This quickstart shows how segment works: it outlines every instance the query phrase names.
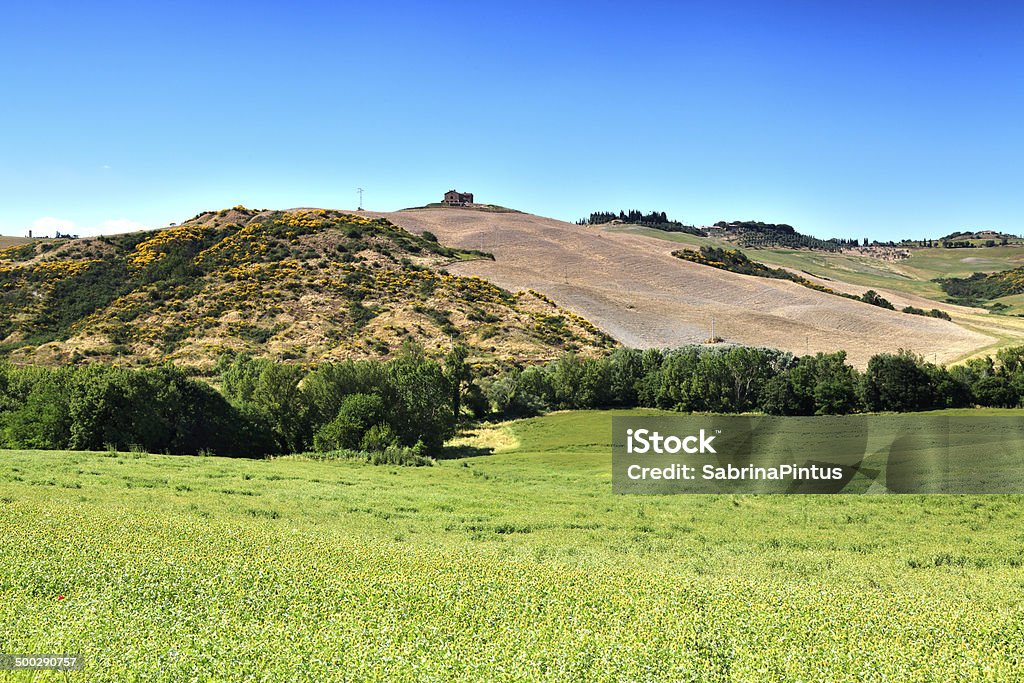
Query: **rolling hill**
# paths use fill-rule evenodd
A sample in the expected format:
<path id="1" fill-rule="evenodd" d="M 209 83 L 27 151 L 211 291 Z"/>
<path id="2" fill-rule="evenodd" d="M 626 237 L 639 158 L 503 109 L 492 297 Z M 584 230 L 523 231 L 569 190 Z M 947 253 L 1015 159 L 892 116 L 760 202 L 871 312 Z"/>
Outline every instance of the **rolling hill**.
<path id="1" fill-rule="evenodd" d="M 167 360 L 205 367 L 224 351 L 241 351 L 288 360 L 387 356 L 407 340 L 439 353 L 456 339 L 468 345 L 477 363 L 545 361 L 568 349 L 594 353 L 618 343 L 640 348 L 669 347 L 706 342 L 713 334 L 728 343 L 781 348 L 796 353 L 845 350 L 851 362 L 862 367 L 872 354 L 906 348 L 941 362 L 955 361 L 1024 339 L 1024 320 L 948 303 L 934 278 L 1002 267 L 1024 256 L 1018 246 L 977 250 L 985 265 L 952 250 L 926 249 L 894 262 L 854 255 L 787 249 L 757 249 L 755 259 L 835 291 L 858 296 L 873 288 L 898 307 L 942 308 L 953 322 L 901 313 L 820 292 L 793 282 L 743 275 L 672 257 L 679 246 L 728 245 L 717 239 L 629 226 L 585 227 L 511 210 L 428 207 L 385 213 L 302 209 L 258 211 L 237 207 L 203 214 L 164 230 L 79 240 L 21 241 L 0 251 L 0 339 L 4 353 L 13 361 L 53 363 L 91 359 L 149 363 Z"/>
<path id="2" fill-rule="evenodd" d="M 491 252 L 496 260 L 460 262 L 449 266 L 449 272 L 479 276 L 511 290 L 529 288 L 544 292 L 556 303 L 588 319 L 626 345 L 643 348 L 676 346 L 706 341 L 714 318 L 716 335 L 732 343 L 777 347 L 797 353 L 846 350 L 852 363 L 863 366 L 872 354 L 906 348 L 947 363 L 1001 343 L 1002 336 L 941 320 L 909 315 L 814 291 L 793 282 L 763 279 L 724 271 L 679 260 L 670 254 L 681 243 L 715 243 L 696 236 L 645 229 L 596 229 L 523 213 L 510 214 L 477 212 L 465 209 L 428 208 L 376 214 L 415 233 L 431 232 L 448 244 Z"/>
<path id="3" fill-rule="evenodd" d="M 510 292 L 471 274 L 450 274 L 444 267 L 465 260 L 487 260 L 487 254 L 444 246 L 428 236 L 414 235 L 384 219 L 319 209 L 260 211 L 237 207 L 201 214 L 175 227 L 92 239 L 50 240 L 16 244 L 0 251 L 0 339 L 5 356 L 16 362 L 58 363 L 101 359 L 142 364 L 169 361 L 207 367 L 222 353 L 232 351 L 303 362 L 343 358 L 387 357 L 406 342 L 418 342 L 430 353 L 441 353 L 456 341 L 467 345 L 475 363 L 498 363 L 548 360 L 569 349 L 592 353 L 615 343 L 583 318 L 562 309 L 537 292 Z"/>
<path id="4" fill-rule="evenodd" d="M 1022 344 L 1024 335 L 1024 295 L 1009 295 L 989 301 L 986 305 L 1003 304 L 1005 308 L 989 310 L 952 303 L 940 283 L 947 278 L 967 278 L 978 272 L 995 274 L 1020 268 L 1024 262 L 1024 245 L 1012 244 L 979 249 L 919 248 L 909 249 L 909 257 L 897 259 L 880 258 L 860 253 L 837 253 L 785 248 L 743 249 L 750 258 L 772 267 L 783 268 L 812 282 L 836 291 L 859 296 L 869 289 L 875 290 L 899 309 L 909 305 L 924 309 L 938 308 L 949 314 L 954 323 L 965 329 L 985 335 L 992 341 L 963 358 L 987 355 L 1002 347 Z M 713 247 L 736 248 L 732 243 L 714 238 L 704 238 L 641 228 L 610 228 L 688 248 Z"/>
<path id="5" fill-rule="evenodd" d="M 12 236 L 0 235 L 0 250 L 5 249 L 9 247 L 16 246 L 31 242 L 30 238 Z"/>

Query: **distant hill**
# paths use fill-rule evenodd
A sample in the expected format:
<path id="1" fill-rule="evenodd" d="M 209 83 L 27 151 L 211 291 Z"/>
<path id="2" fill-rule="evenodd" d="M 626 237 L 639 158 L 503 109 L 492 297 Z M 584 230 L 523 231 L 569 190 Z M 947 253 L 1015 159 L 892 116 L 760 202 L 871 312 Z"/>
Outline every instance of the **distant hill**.
<path id="1" fill-rule="evenodd" d="M 279 359 L 311 362 L 331 358 L 386 357 L 407 341 L 419 343 L 430 352 L 442 353 L 455 341 L 468 345 L 476 363 L 547 360 L 570 348 L 588 353 L 614 344 L 612 340 L 582 318 L 556 306 L 543 295 L 529 292 L 511 293 L 483 279 L 447 274 L 447 263 L 490 257 L 480 252 L 446 247 L 429 234 L 414 235 L 384 219 L 327 210 L 257 211 L 240 207 L 204 213 L 171 228 L 96 238 L 25 243 L 0 249 L 0 353 L 17 362 L 58 362 L 119 359 L 129 363 L 176 362 L 208 366 L 224 351 L 241 351 Z"/>
<path id="2" fill-rule="evenodd" d="M 32 240 L 24 237 L 6 236 L 0 235 L 0 249 L 4 249 L 8 247 L 22 245 L 31 242 Z"/>
<path id="3" fill-rule="evenodd" d="M 939 238 L 939 241 L 972 240 L 989 240 L 1013 242 L 1018 242 L 1022 239 L 1019 236 L 992 230 L 979 230 L 975 231 L 964 231 L 954 232 Z"/>
<path id="4" fill-rule="evenodd" d="M 592 212 L 587 218 L 577 221 L 577 225 L 593 225 L 622 224 L 643 226 L 668 232 L 677 232 L 700 236 L 705 236 L 704 232 L 695 226 L 683 224 L 682 222 L 669 219 L 665 212 L 653 211 L 646 214 L 638 210 L 627 211 L 621 210 L 617 213 L 613 211 L 604 211 Z"/>
<path id="5" fill-rule="evenodd" d="M 826 240 L 799 233 L 792 225 L 767 223 L 756 221 L 720 221 L 705 230 L 708 235 L 732 241 L 743 247 L 778 247 L 801 248 L 829 251 L 838 251 L 843 248 L 857 246 L 857 239 L 830 239 Z"/>

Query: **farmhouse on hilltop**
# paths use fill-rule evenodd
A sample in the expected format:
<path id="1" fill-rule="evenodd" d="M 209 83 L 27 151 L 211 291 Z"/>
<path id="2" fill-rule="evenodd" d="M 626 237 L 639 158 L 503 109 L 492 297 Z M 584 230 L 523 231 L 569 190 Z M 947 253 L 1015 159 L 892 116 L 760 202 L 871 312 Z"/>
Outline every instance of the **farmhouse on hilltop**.
<path id="1" fill-rule="evenodd" d="M 448 206 L 463 206 L 472 205 L 474 202 L 474 197 L 472 193 L 462 193 L 453 189 L 445 193 L 442 204 Z"/>

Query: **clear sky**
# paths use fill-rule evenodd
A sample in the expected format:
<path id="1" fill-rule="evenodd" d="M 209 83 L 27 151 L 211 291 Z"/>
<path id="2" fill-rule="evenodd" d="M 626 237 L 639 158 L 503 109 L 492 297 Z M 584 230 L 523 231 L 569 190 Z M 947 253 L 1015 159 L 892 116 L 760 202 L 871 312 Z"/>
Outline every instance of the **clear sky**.
<path id="1" fill-rule="evenodd" d="M 1024 234 L 1024 5 L 1017 2 L 561 2 L 455 3 L 433 2 L 71 2 L 4 2 L 0 17 L 0 234 L 63 230 L 85 234 L 164 225 L 209 209 L 241 204 L 258 208 L 305 206 L 355 208 L 357 187 L 364 187 L 366 209 L 391 210 L 436 201 L 449 188 L 475 192 L 478 200 L 572 221 L 594 210 L 655 209 L 696 225 L 734 218 L 786 222 L 814 235 L 879 238 L 936 236 L 967 228 L 991 228 Z"/>

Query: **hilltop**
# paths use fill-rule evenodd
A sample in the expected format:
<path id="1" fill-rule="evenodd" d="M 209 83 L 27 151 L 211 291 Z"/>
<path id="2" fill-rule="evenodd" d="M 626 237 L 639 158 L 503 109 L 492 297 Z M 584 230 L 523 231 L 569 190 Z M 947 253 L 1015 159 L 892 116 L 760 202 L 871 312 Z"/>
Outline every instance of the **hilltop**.
<path id="1" fill-rule="evenodd" d="M 6 249 L 10 247 L 20 246 L 33 241 L 29 238 L 0 235 L 0 250 Z"/>
<path id="2" fill-rule="evenodd" d="M 481 251 L 446 247 L 430 234 L 412 234 L 385 219 L 322 209 L 259 211 L 238 207 L 199 214 L 186 222 L 165 229 L 94 238 L 21 242 L 0 251 L 0 339 L 5 356 L 16 362 L 74 362 L 93 359 L 145 364 L 168 361 L 208 367 L 223 352 L 245 352 L 277 359 L 310 362 L 328 359 L 387 357 L 408 341 L 423 345 L 428 353 L 443 353 L 454 341 L 467 345 L 475 363 L 499 363 L 549 360 L 567 349 L 591 353 L 614 343 L 584 318 L 562 309 L 541 294 L 529 291 L 510 292 L 479 277 L 447 273 L 450 264 L 491 258 Z"/>

